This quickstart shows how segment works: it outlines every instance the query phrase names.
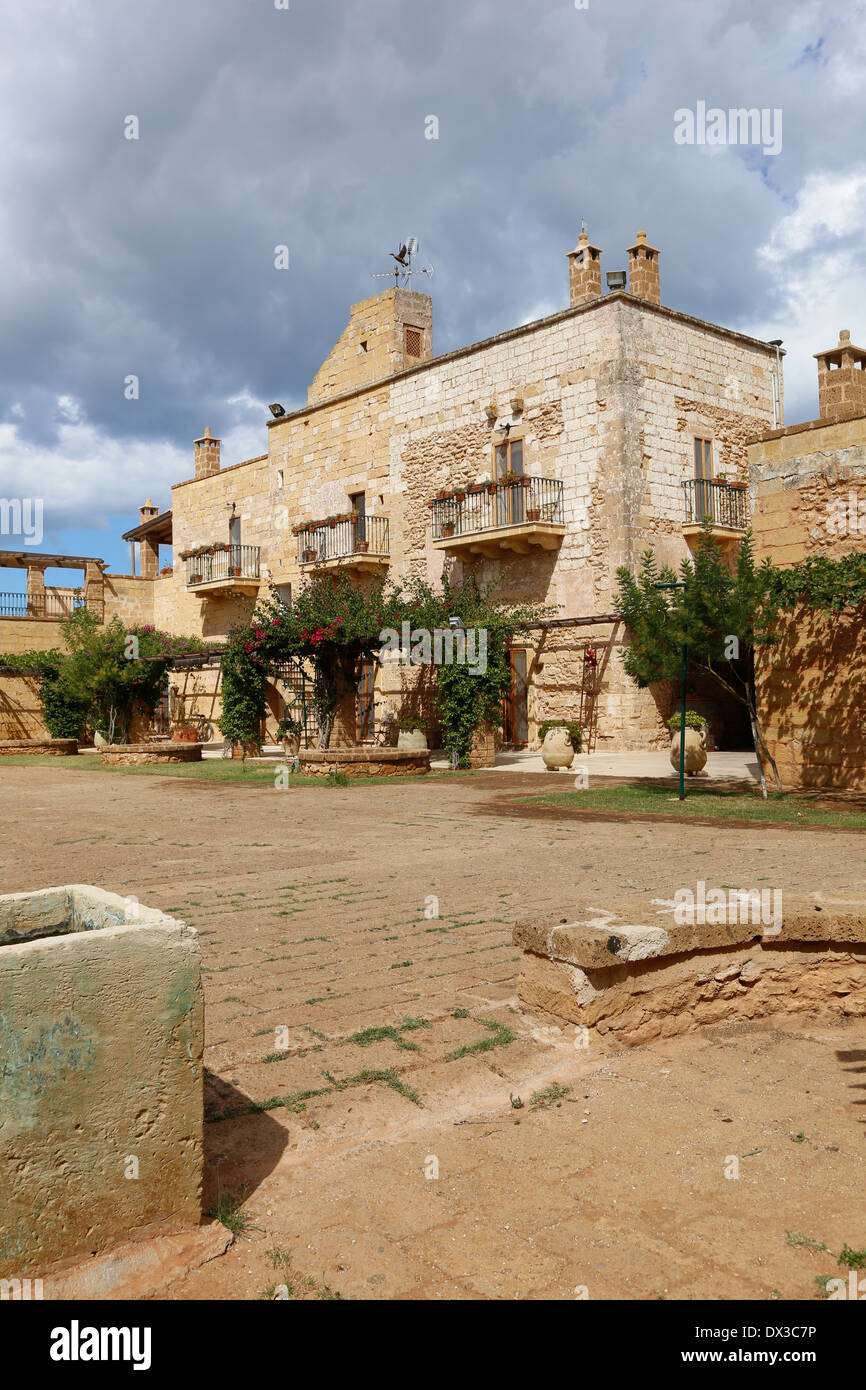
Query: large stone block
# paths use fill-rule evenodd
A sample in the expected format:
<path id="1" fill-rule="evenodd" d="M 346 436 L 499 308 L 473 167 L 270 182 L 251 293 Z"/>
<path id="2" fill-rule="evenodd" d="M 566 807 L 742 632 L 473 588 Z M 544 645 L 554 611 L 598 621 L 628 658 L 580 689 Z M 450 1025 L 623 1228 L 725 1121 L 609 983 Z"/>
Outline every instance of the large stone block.
<path id="1" fill-rule="evenodd" d="M 199 1222 L 201 1215 L 203 1095 L 203 1012 L 198 934 L 184 923 L 130 900 L 88 886 L 72 885 L 0 898 L 0 1277 L 38 1276 L 50 1262 L 98 1251 L 123 1234 L 172 1228 Z"/>

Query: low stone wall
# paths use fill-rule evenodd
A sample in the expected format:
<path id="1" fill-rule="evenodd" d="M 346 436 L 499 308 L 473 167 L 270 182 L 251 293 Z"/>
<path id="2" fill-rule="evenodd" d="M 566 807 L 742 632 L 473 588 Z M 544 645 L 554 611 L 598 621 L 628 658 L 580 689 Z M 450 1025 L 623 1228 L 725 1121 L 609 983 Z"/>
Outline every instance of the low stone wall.
<path id="1" fill-rule="evenodd" d="M 784 903 L 778 923 L 675 924 L 670 903 L 648 921 L 645 906 L 604 912 L 588 910 L 584 918 L 573 922 L 546 920 L 518 923 L 512 939 L 523 951 L 517 994 L 525 1005 L 631 1045 L 692 1030 L 697 1026 L 786 1014 L 866 1017 L 866 904 L 801 900 Z"/>
<path id="2" fill-rule="evenodd" d="M 119 1236 L 200 1222 L 203 1151 L 203 1012 L 198 934 L 189 926 L 136 902 L 80 884 L 0 897 L 0 1173 L 0 1277 L 41 1276 L 48 1263 L 100 1251 Z"/>
<path id="3" fill-rule="evenodd" d="M 202 760 L 202 746 L 198 744 L 177 743 L 169 742 L 104 746 L 101 750 L 101 762 L 105 765 L 137 765 L 196 762 Z"/>
<path id="4" fill-rule="evenodd" d="M 305 775 L 326 777 L 338 771 L 351 778 L 388 777 L 427 774 L 430 767 L 430 753 L 428 749 L 370 748 L 355 748 L 320 750 L 303 750 L 300 755 L 301 772 Z"/>
<path id="5" fill-rule="evenodd" d="M 79 750 L 77 739 L 54 739 L 50 738 L 36 739 L 12 740 L 0 741 L 0 756 L 16 756 L 33 754 L 48 756 L 68 756 L 77 754 Z"/>

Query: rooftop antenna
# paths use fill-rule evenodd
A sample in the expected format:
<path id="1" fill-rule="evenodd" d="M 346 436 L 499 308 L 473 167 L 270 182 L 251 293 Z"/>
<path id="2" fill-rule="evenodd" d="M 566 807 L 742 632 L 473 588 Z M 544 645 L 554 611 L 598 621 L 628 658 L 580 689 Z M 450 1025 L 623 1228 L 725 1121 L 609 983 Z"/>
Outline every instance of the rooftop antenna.
<path id="1" fill-rule="evenodd" d="M 432 279 L 434 272 L 434 268 L 432 264 L 415 269 L 413 264 L 414 258 L 417 254 L 419 247 L 418 239 L 414 237 L 409 237 L 402 242 L 397 253 L 389 253 L 395 262 L 393 271 L 372 274 L 371 278 L 389 278 L 393 273 L 395 281 L 395 287 L 411 288 L 412 274 L 422 274 Z"/>

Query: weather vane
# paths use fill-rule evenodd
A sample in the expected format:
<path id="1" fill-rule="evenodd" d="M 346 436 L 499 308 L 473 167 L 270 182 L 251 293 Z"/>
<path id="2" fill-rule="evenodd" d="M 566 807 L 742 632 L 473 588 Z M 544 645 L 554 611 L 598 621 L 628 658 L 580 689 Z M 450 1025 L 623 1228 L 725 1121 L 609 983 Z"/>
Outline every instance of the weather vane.
<path id="1" fill-rule="evenodd" d="M 418 239 L 414 237 L 409 237 L 401 244 L 397 253 L 389 253 L 395 262 L 393 271 L 372 274 L 371 278 L 389 278 L 393 273 L 396 287 L 402 283 L 403 288 L 410 288 L 412 275 L 420 273 L 432 279 L 434 272 L 434 268 L 432 264 L 414 269 L 413 260 L 418 251 L 419 245 Z"/>

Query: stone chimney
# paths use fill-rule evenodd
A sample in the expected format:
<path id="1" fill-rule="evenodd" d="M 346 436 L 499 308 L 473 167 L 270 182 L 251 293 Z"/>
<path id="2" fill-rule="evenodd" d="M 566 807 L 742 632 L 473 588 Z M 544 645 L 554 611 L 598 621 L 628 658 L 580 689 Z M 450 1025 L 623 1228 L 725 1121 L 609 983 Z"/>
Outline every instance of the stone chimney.
<path id="1" fill-rule="evenodd" d="M 819 409 L 822 420 L 842 420 L 866 415 L 866 351 L 850 343 L 850 330 L 842 329 L 837 347 L 815 355 L 818 365 Z"/>
<path id="2" fill-rule="evenodd" d="M 148 538 L 144 538 L 139 542 L 140 560 L 140 577 L 146 579 L 156 579 L 159 569 L 159 544 Z M 140 522 L 141 526 L 158 515 L 158 510 L 148 497 L 144 506 L 139 508 Z"/>
<path id="3" fill-rule="evenodd" d="M 586 230 L 582 230 L 577 247 L 568 254 L 569 270 L 570 304 L 574 306 L 585 303 L 602 295 L 600 257 L 601 249 L 590 244 Z"/>
<path id="4" fill-rule="evenodd" d="M 204 432 L 204 436 L 194 442 L 195 458 L 195 479 L 198 480 L 214 476 L 220 472 L 220 440 L 212 437 L 209 425 Z"/>
<path id="5" fill-rule="evenodd" d="M 660 305 L 659 250 L 647 244 L 646 231 L 639 231 L 634 245 L 628 249 L 629 265 L 629 294 L 654 304 Z"/>

